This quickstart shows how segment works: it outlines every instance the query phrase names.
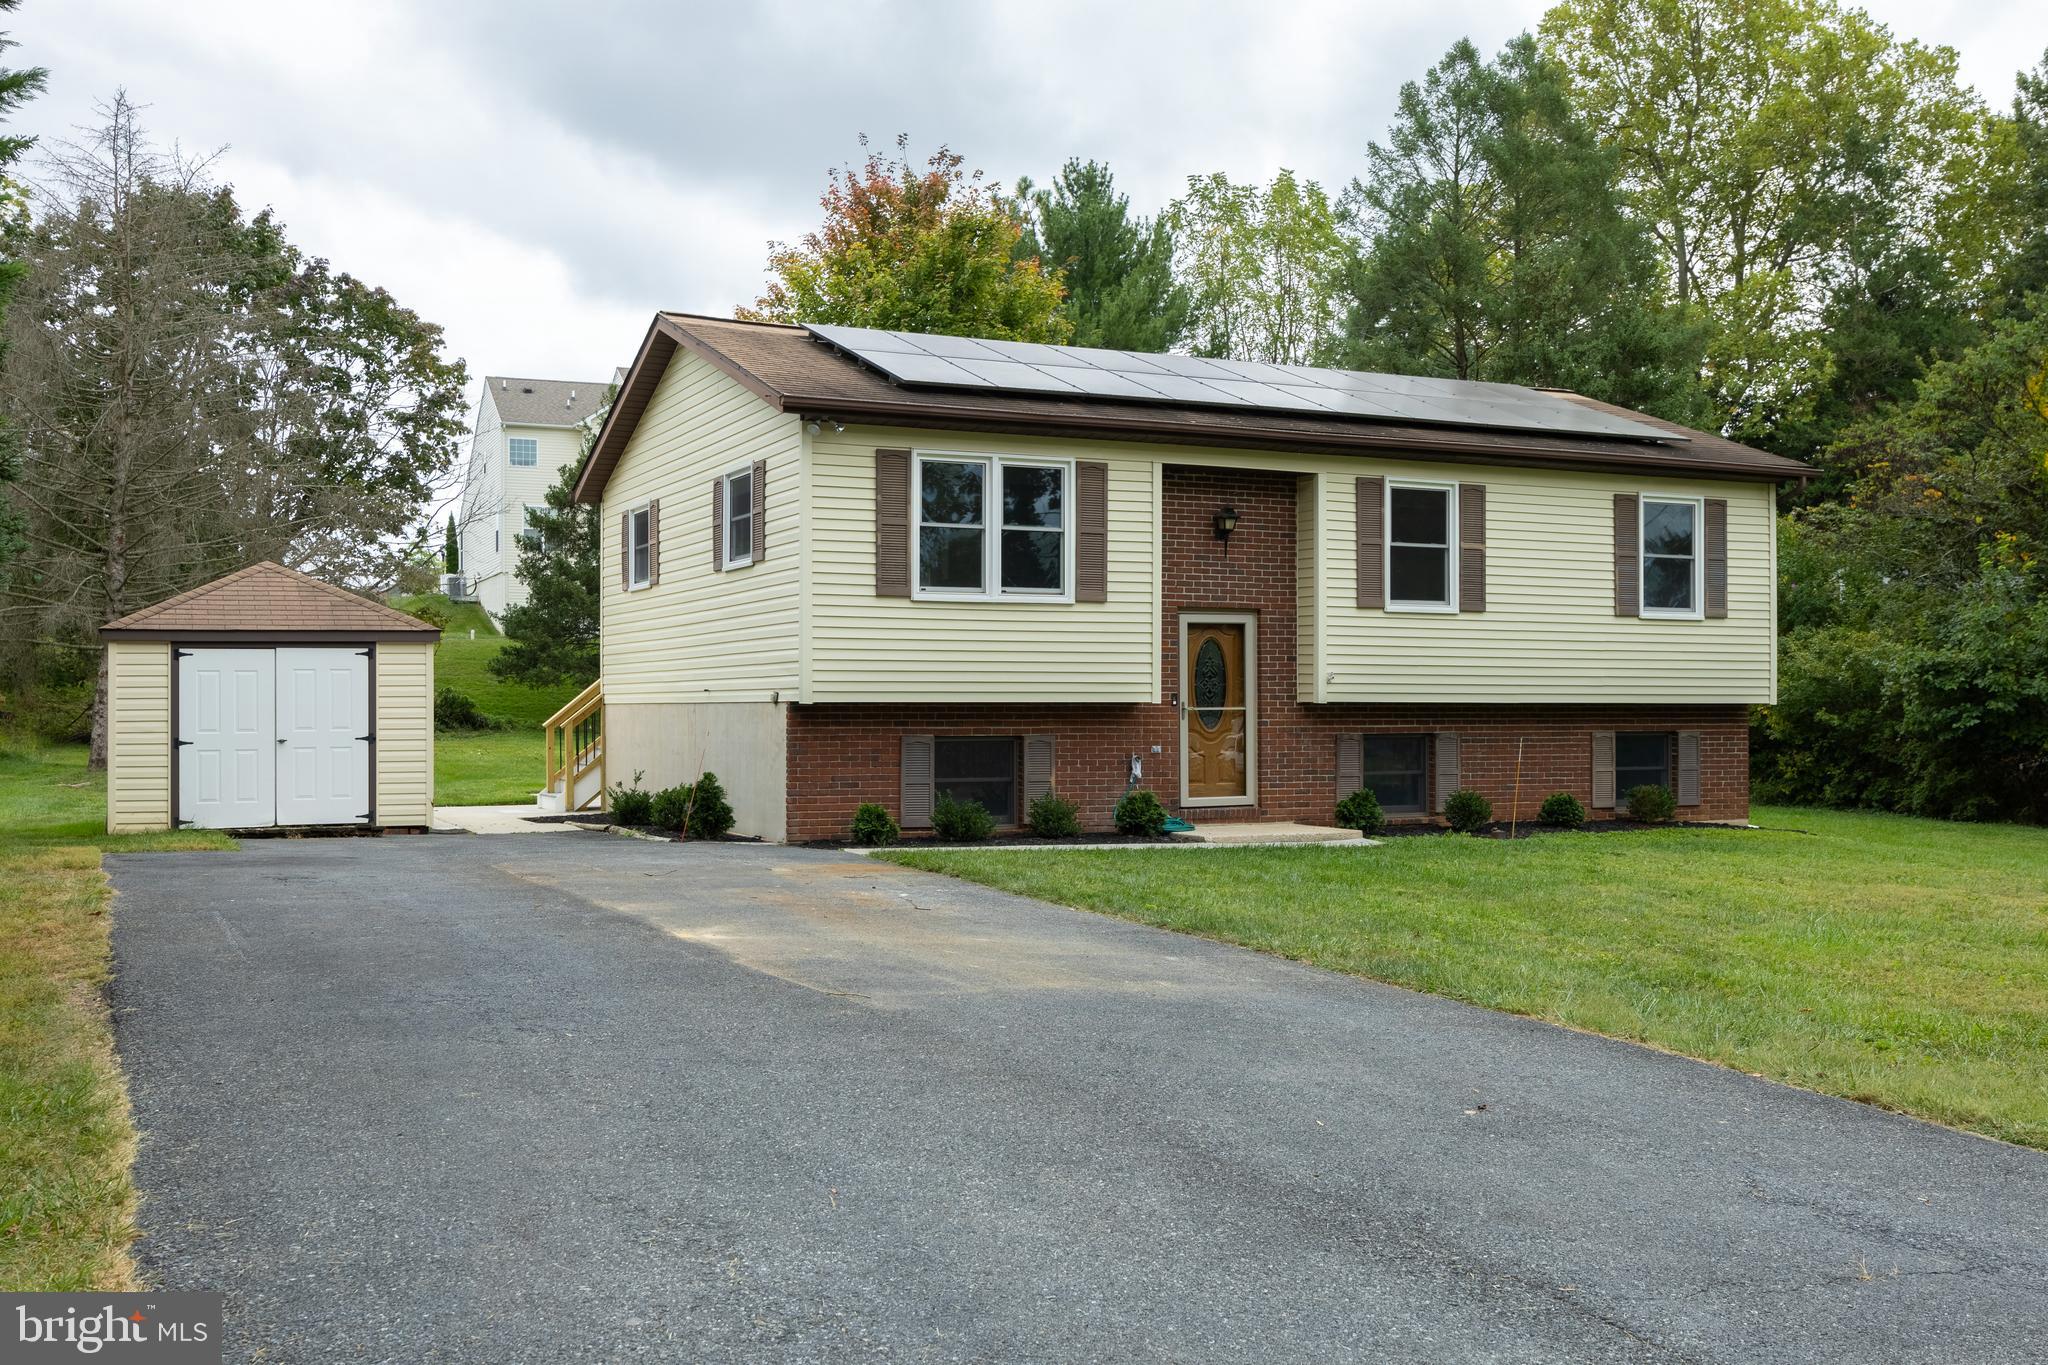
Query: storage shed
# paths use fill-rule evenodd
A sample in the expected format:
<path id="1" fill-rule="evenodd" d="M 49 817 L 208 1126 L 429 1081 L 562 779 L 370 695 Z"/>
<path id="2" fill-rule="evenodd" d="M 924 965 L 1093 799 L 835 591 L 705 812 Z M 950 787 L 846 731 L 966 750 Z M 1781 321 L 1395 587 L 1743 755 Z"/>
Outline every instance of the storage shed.
<path id="1" fill-rule="evenodd" d="M 108 665 L 108 829 L 116 833 L 187 827 L 232 828 L 334 826 L 427 827 L 432 803 L 434 656 L 440 630 L 407 614 L 277 564 L 263 561 L 102 626 Z"/>

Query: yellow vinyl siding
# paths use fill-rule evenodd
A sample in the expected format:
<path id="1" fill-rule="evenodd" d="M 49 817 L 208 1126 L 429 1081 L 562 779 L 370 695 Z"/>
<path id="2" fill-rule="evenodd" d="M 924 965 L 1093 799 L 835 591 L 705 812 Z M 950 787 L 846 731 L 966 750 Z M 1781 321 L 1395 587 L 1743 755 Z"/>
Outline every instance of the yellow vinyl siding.
<path id="1" fill-rule="evenodd" d="M 953 701 L 1144 702 L 1157 700 L 1159 656 L 1158 460 L 1149 448 L 1035 438 L 851 427 L 810 437 L 811 527 L 805 701 Z M 875 595 L 875 451 L 879 448 L 1059 457 L 1108 464 L 1108 601 L 1098 603 L 928 601 Z"/>
<path id="2" fill-rule="evenodd" d="M 608 703 L 794 700 L 799 680 L 799 568 L 802 551 L 802 433 L 798 417 L 778 412 L 728 376 L 689 351 L 677 351 L 605 487 L 600 513 L 601 671 Z M 712 478 L 757 460 L 767 461 L 765 549 L 750 566 L 718 573 L 712 570 Z M 651 499 L 661 501 L 659 583 L 630 593 L 620 586 L 621 516 Z"/>
<path id="3" fill-rule="evenodd" d="M 107 828 L 117 833 L 168 829 L 171 823 L 171 651 L 169 643 L 149 641 L 109 642 L 108 646 L 108 739 Z"/>
<path id="4" fill-rule="evenodd" d="M 1318 546 L 1322 522 L 1318 506 L 1330 479 L 1313 474 L 1300 480 L 1297 487 L 1296 526 L 1296 700 L 1317 700 L 1316 684 L 1320 654 L 1319 619 Z"/>
<path id="5" fill-rule="evenodd" d="M 1344 464 L 1341 478 L 1325 479 L 1322 604 L 1326 701 L 1717 703 L 1765 703 L 1774 699 L 1775 630 L 1774 503 L 1770 485 L 1663 477 L 1364 461 Z M 1355 604 L 1355 477 L 1360 474 L 1476 482 L 1487 487 L 1487 610 L 1482 614 L 1432 614 L 1358 610 Z M 1726 619 L 1670 620 L 1619 617 L 1614 614 L 1613 495 L 1624 492 L 1725 498 L 1728 502 L 1729 611 Z"/>
<path id="6" fill-rule="evenodd" d="M 380 826 L 425 826 L 431 822 L 433 767 L 433 670 L 434 648 L 432 644 L 380 643 L 375 647 L 375 823 Z"/>

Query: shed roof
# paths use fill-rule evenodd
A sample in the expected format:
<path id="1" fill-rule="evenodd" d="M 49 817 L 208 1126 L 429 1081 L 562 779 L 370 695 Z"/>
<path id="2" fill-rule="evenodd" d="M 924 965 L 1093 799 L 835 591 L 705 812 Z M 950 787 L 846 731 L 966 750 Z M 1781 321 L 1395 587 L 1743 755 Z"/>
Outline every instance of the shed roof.
<path id="1" fill-rule="evenodd" d="M 598 410 L 611 381 L 580 381 L 487 376 L 485 382 L 501 423 L 509 425 L 573 426 L 584 421 Z"/>
<path id="2" fill-rule="evenodd" d="M 1608 469 L 1776 482 L 1812 476 L 1808 466 L 1707 433 L 1574 395 L 1573 401 L 1689 438 L 1669 443 L 1584 435 L 1460 428 L 1339 415 L 1301 415 L 1263 410 L 1130 402 L 1039 393 L 928 388 L 900 384 L 799 327 L 667 312 L 657 313 L 576 485 L 578 500 L 596 502 L 677 348 L 692 350 L 778 410 L 813 417 L 908 427 L 1061 435 L 1114 440 L 1273 450 L 1385 455 L 1464 463 Z"/>
<path id="3" fill-rule="evenodd" d="M 262 561 L 134 612 L 101 627 L 101 638 L 142 638 L 196 640 L 352 640 L 407 639 L 427 643 L 439 637 L 440 629 L 396 609 L 270 561 Z"/>

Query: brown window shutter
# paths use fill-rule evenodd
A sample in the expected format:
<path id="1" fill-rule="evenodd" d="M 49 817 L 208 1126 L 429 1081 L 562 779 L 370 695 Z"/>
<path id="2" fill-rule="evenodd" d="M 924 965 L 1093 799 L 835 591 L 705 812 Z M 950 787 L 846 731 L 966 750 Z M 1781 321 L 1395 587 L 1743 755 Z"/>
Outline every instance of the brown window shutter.
<path id="1" fill-rule="evenodd" d="M 899 817 L 902 828 L 931 828 L 934 800 L 934 741 L 931 735 L 904 735 L 901 740 Z"/>
<path id="2" fill-rule="evenodd" d="M 910 476 L 911 452 L 906 449 L 878 449 L 875 453 L 876 520 L 875 539 L 875 594 L 886 597 L 908 597 L 912 595 Z"/>
<path id="3" fill-rule="evenodd" d="M 1027 813 L 1031 803 L 1053 790 L 1055 759 L 1055 737 L 1048 735 L 1031 735 L 1023 738 L 1023 777 L 1022 792 L 1024 807 Z"/>
<path id="4" fill-rule="evenodd" d="M 1440 732 L 1435 735 L 1435 748 L 1433 809 L 1440 814 L 1446 809 L 1448 797 L 1461 786 L 1461 739 L 1456 733 Z"/>
<path id="5" fill-rule="evenodd" d="M 1384 504 L 1384 478 L 1377 476 L 1356 479 L 1356 606 L 1361 609 L 1383 609 L 1385 603 L 1383 532 Z"/>
<path id="6" fill-rule="evenodd" d="M 713 572 L 722 572 L 724 565 L 725 537 L 725 505 L 726 491 L 724 478 L 720 476 L 713 479 L 711 500 L 712 522 L 711 552 Z"/>
<path id="7" fill-rule="evenodd" d="M 1615 732 L 1596 731 L 1592 733 L 1592 775 L 1591 786 L 1593 807 L 1611 809 L 1616 805 L 1615 744 Z"/>
<path id="8" fill-rule="evenodd" d="M 1700 733 L 1695 731 L 1682 731 L 1677 734 L 1676 787 L 1676 804 L 1680 806 L 1696 806 L 1700 804 Z"/>
<path id="9" fill-rule="evenodd" d="M 1705 501 L 1705 616 L 1709 618 L 1725 618 L 1728 613 L 1727 600 L 1728 578 L 1727 522 L 1728 500 L 1710 498 Z"/>
<path id="10" fill-rule="evenodd" d="M 757 562 L 765 558 L 765 494 L 767 474 L 765 460 L 757 460 L 752 463 L 750 481 L 751 495 L 752 559 Z"/>
<path id="11" fill-rule="evenodd" d="M 1462 482 L 1458 487 L 1459 519 L 1459 612 L 1482 613 L 1486 610 L 1486 486 Z"/>
<path id="12" fill-rule="evenodd" d="M 1363 735 L 1358 733 L 1339 733 L 1336 738 L 1336 782 L 1339 801 L 1363 788 Z"/>
<path id="13" fill-rule="evenodd" d="M 621 514 L 620 531 L 620 562 L 621 574 L 620 585 L 622 590 L 631 591 L 631 523 L 632 515 L 629 511 Z"/>
<path id="14" fill-rule="evenodd" d="M 1637 494 L 1614 494 L 1613 501 L 1615 615 L 1634 618 L 1640 615 L 1639 511 Z"/>
<path id="15" fill-rule="evenodd" d="M 1075 523 L 1077 538 L 1075 549 L 1075 601 L 1080 602 L 1105 602 L 1107 598 L 1107 546 L 1108 532 L 1107 499 L 1108 467 L 1106 463 L 1082 461 L 1075 465 Z"/>
<path id="16" fill-rule="evenodd" d="M 649 541 L 649 587 L 658 585 L 660 576 L 660 504 L 658 499 L 650 501 L 648 509 Z"/>

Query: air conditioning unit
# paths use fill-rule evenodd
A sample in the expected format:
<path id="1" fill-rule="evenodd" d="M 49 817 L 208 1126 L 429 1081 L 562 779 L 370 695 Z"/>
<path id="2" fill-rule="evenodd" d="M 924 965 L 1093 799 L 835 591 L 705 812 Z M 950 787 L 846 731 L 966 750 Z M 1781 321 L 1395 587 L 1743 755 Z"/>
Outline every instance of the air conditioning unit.
<path id="1" fill-rule="evenodd" d="M 444 573 L 440 577 L 441 593 L 452 601 L 467 601 L 472 600 L 464 575 Z"/>

